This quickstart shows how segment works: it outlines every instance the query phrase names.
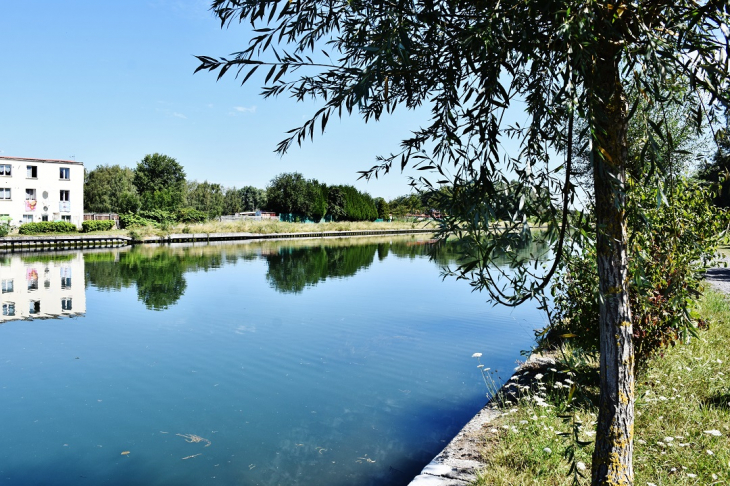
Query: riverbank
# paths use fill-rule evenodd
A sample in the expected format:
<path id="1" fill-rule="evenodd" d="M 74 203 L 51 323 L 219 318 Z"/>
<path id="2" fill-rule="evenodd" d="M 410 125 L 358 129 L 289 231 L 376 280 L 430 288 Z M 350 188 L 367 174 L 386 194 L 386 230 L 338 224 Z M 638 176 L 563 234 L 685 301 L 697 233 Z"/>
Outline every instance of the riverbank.
<path id="1" fill-rule="evenodd" d="M 538 362 L 525 365 L 514 374 L 510 388 L 522 395 L 518 400 L 488 404 L 411 484 L 415 486 L 434 485 L 520 485 L 535 484 L 570 485 L 577 474 L 580 484 L 590 484 L 590 467 L 597 413 L 597 371 L 595 366 L 582 366 L 574 376 L 557 362 Z M 729 271 L 708 271 L 708 282 L 712 287 L 700 301 L 698 311 L 710 324 L 710 328 L 685 345 L 678 346 L 651 360 L 646 368 L 637 373 L 634 451 L 635 484 L 650 485 L 730 484 L 730 375 L 726 348 L 730 338 L 730 302 L 722 290 L 728 291 Z M 566 400 L 573 382 L 581 386 L 573 401 L 574 423 L 566 419 Z M 566 461 L 572 450 L 575 456 L 572 462 Z M 574 441 L 575 437 L 589 445 L 583 446 Z"/>
<path id="2" fill-rule="evenodd" d="M 320 231 L 250 232 L 213 232 L 209 233 L 197 232 L 140 234 L 134 230 L 88 234 L 43 235 L 31 236 L 15 236 L 0 238 L 0 252 L 55 250 L 93 248 L 98 247 L 113 247 L 140 244 L 167 244 L 226 241 L 276 240 L 289 239 L 334 238 L 420 234 L 433 234 L 435 229 L 426 227 L 414 228 L 405 228 L 376 226 L 369 228 L 359 229 Z M 284 229 L 298 229 L 301 225 L 294 224 Z M 312 230 L 312 224 L 304 227 Z"/>

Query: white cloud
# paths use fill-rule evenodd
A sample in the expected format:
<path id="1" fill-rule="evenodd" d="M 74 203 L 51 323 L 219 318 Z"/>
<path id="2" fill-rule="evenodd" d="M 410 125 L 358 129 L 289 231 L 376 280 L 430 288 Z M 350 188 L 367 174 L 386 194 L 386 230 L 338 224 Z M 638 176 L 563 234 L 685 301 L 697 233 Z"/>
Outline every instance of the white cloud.
<path id="1" fill-rule="evenodd" d="M 173 112 L 172 115 L 179 118 L 186 119 L 187 119 L 187 117 L 181 113 Z"/>
<path id="2" fill-rule="evenodd" d="M 236 112 L 247 113 L 255 113 L 257 107 L 254 105 L 250 107 L 235 106 L 234 109 Z"/>

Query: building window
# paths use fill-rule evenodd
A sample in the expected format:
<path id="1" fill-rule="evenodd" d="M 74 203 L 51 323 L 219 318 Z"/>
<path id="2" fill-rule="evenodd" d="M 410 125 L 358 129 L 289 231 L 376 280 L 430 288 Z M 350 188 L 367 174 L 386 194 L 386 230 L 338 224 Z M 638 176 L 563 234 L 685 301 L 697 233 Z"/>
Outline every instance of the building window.
<path id="1" fill-rule="evenodd" d="M 9 302 L 2 304 L 2 315 L 5 316 L 15 316 L 15 303 Z"/>
<path id="2" fill-rule="evenodd" d="M 70 289 L 71 289 L 71 277 L 61 277 L 61 287 L 63 290 Z"/>
<path id="3" fill-rule="evenodd" d="M 29 303 L 29 314 L 39 314 L 40 312 L 40 301 L 31 300 Z"/>
<path id="4" fill-rule="evenodd" d="M 9 188 L 0 188 L 0 200 L 10 200 L 11 198 L 11 189 Z"/>
<path id="5" fill-rule="evenodd" d="M 8 164 L 0 164 L 0 176 L 10 176 L 11 174 L 11 168 L 12 166 Z"/>
<path id="6" fill-rule="evenodd" d="M 35 201 L 36 199 L 36 189 L 26 189 L 25 191 L 26 195 L 25 196 L 25 200 L 29 200 Z"/>
<path id="7" fill-rule="evenodd" d="M 27 178 L 33 178 L 33 179 L 37 178 L 37 166 L 28 165 L 27 168 Z"/>
<path id="8" fill-rule="evenodd" d="M 63 298 L 61 299 L 62 309 L 64 311 L 71 311 L 72 309 L 72 298 Z"/>
<path id="9" fill-rule="evenodd" d="M 22 219 L 23 224 L 28 223 L 32 223 L 33 221 L 33 215 L 31 214 L 24 214 L 23 217 L 23 221 Z"/>
<path id="10" fill-rule="evenodd" d="M 41 221 L 46 222 L 50 221 L 49 220 L 49 218 L 47 214 L 43 214 L 42 217 Z"/>
<path id="11" fill-rule="evenodd" d="M 71 216 L 69 215 L 61 215 L 61 221 L 67 222 L 71 222 Z"/>
<path id="12" fill-rule="evenodd" d="M 70 191 L 68 190 L 60 190 L 60 201 L 64 201 L 66 202 L 70 201 Z"/>
<path id="13" fill-rule="evenodd" d="M 60 179 L 63 180 L 70 180 L 70 168 L 61 167 L 60 170 Z"/>
<path id="14" fill-rule="evenodd" d="M 14 290 L 14 280 L 12 279 L 3 279 L 1 283 L 2 293 L 12 293 Z"/>

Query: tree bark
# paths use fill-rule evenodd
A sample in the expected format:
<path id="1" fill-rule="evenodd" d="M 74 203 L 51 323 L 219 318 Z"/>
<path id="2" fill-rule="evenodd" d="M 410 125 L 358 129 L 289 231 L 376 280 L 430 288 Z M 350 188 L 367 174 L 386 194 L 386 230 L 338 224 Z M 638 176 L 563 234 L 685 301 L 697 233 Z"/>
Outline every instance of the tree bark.
<path id="1" fill-rule="evenodd" d="M 634 372 L 634 353 L 632 339 L 632 323 L 628 292 L 628 277 L 627 233 L 625 207 L 626 195 L 626 171 L 628 163 L 627 120 L 627 104 L 620 77 L 618 55 L 605 57 L 597 63 L 594 73 L 595 100 L 593 114 L 595 132 L 593 137 L 594 181 L 596 204 L 597 241 L 596 239 L 600 303 L 599 327 L 600 331 L 600 397 L 595 449 L 592 464 L 592 486 L 633 485 Z"/>

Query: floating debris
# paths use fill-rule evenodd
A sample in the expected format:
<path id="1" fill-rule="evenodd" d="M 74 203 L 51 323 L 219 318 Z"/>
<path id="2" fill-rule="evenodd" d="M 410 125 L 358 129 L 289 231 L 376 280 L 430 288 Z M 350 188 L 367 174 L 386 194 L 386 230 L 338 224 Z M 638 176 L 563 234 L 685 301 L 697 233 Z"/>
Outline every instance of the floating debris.
<path id="1" fill-rule="evenodd" d="M 120 455 L 127 456 L 130 454 L 130 451 L 124 451 L 120 453 L 122 454 Z"/>
<path id="2" fill-rule="evenodd" d="M 366 453 L 364 457 L 358 457 L 358 460 L 355 461 L 358 463 L 363 463 L 363 461 L 364 461 L 368 463 L 375 463 L 376 461 L 366 456 L 368 455 Z"/>
<path id="3" fill-rule="evenodd" d="M 254 464 L 250 464 L 249 466 L 249 470 L 251 470 L 256 467 Z"/>
<path id="4" fill-rule="evenodd" d="M 191 434 L 176 434 L 176 436 L 178 436 L 182 437 L 189 443 L 205 443 L 205 447 L 207 447 L 211 445 L 211 441 L 207 439 L 201 437 L 197 435 Z"/>
<path id="5" fill-rule="evenodd" d="M 186 460 L 192 458 L 202 455 L 202 453 L 197 453 L 199 454 L 192 455 L 185 457 L 182 458 L 182 460 Z"/>

